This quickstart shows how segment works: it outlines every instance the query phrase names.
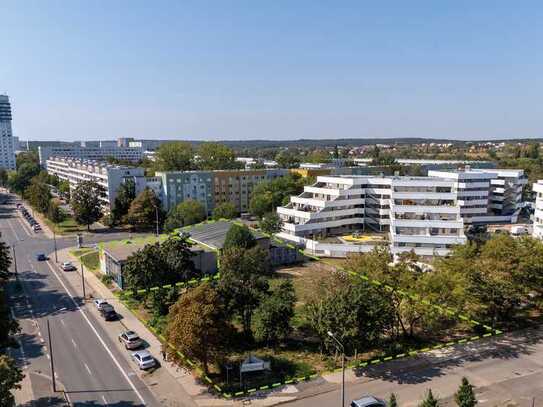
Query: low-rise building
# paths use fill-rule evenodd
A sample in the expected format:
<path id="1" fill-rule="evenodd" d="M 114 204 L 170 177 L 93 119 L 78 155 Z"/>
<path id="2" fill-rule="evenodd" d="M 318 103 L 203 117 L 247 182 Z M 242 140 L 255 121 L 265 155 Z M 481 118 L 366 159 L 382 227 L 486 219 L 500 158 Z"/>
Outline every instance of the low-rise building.
<path id="1" fill-rule="evenodd" d="M 120 241 L 108 242 L 100 250 L 100 269 L 102 273 L 112 276 L 113 280 L 117 284 L 119 288 L 123 289 L 123 269 L 126 262 L 129 257 L 149 244 L 156 243 L 156 239 L 148 239 L 143 242 Z M 217 273 L 217 260 L 216 253 L 201 246 L 195 245 L 190 248 L 193 255 L 191 259 L 193 261 L 195 269 L 204 275 L 211 275 Z"/>
<path id="2" fill-rule="evenodd" d="M 69 182 L 71 191 L 74 190 L 81 181 L 95 181 L 104 188 L 105 194 L 102 198 L 104 208 L 108 211 L 112 209 L 119 187 L 127 178 L 138 179 L 144 178 L 144 169 L 117 165 L 113 165 L 98 161 L 74 159 L 62 157 L 50 157 L 45 164 L 47 172 Z"/>
<path id="3" fill-rule="evenodd" d="M 219 252 L 223 249 L 226 237 L 229 230 L 233 223 L 229 221 L 217 221 L 219 222 L 202 223 L 189 227 L 183 228 L 183 232 L 187 233 L 192 241 L 197 243 L 202 246 L 206 247 Z M 250 229 L 258 245 L 268 252 L 270 257 L 270 262 L 272 266 L 287 265 L 303 261 L 304 257 L 298 249 L 275 243 L 267 236 L 256 230 Z"/>
<path id="4" fill-rule="evenodd" d="M 543 239 L 543 180 L 539 180 L 533 184 L 533 191 L 535 194 L 536 201 L 535 202 L 535 206 L 533 218 L 533 236 L 536 238 Z"/>

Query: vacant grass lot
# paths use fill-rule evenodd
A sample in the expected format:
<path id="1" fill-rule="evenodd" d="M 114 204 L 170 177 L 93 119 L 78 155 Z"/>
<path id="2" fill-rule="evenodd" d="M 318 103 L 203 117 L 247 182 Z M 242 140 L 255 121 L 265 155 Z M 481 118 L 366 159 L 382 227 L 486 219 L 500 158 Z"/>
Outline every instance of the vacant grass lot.
<path id="1" fill-rule="evenodd" d="M 87 231 L 86 226 L 78 225 L 75 221 L 72 216 L 67 216 L 65 220 L 57 224 L 56 224 L 45 218 L 45 222 L 50 229 L 55 231 L 55 233 L 61 235 L 79 233 Z"/>

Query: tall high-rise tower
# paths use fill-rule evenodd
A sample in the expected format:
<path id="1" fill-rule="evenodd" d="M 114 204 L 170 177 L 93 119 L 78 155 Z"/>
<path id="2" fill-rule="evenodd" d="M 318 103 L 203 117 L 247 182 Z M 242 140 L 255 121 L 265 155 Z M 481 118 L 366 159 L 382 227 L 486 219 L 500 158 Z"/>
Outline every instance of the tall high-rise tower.
<path id="1" fill-rule="evenodd" d="M 11 107 L 8 95 L 0 95 L 0 168 L 11 169 L 15 169 L 16 167 L 14 145 L 11 122 L 12 120 Z"/>

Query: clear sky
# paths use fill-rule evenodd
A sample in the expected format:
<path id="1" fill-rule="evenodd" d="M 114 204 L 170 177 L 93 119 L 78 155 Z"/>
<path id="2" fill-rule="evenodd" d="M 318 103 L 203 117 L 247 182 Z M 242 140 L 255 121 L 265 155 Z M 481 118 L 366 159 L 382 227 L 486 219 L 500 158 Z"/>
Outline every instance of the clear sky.
<path id="1" fill-rule="evenodd" d="M 537 1 L 335 1 L 297 0 L 275 1 L 87 1 L 0 1 L 0 91 L 11 95 L 14 114 L 14 133 L 22 139 L 77 140 L 121 137 L 199 139 L 272 139 L 366 137 L 441 137 L 465 139 L 519 137 L 543 137 L 543 2 Z"/>

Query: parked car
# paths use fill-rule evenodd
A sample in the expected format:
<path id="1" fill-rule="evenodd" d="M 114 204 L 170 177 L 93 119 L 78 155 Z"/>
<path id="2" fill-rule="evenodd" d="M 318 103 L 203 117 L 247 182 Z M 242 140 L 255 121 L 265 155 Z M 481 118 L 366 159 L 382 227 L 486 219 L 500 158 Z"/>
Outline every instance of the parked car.
<path id="1" fill-rule="evenodd" d="M 95 305 L 99 310 L 105 305 L 109 305 L 109 303 L 104 299 L 96 299 L 93 301 Z"/>
<path id="2" fill-rule="evenodd" d="M 157 363 L 155 359 L 150 353 L 150 352 L 146 350 L 144 350 L 133 353 L 132 356 L 134 360 L 138 365 L 138 367 L 142 370 L 148 369 L 154 367 Z"/>
<path id="3" fill-rule="evenodd" d="M 107 321 L 109 321 L 113 320 L 117 318 L 117 314 L 114 309 L 110 304 L 102 304 L 102 305 L 99 310 L 102 317 Z"/>
<path id="4" fill-rule="evenodd" d="M 37 233 L 37 232 L 41 231 L 41 226 L 38 224 L 34 224 L 32 227 L 34 232 Z"/>
<path id="5" fill-rule="evenodd" d="M 68 261 L 69 262 L 63 262 L 60 267 L 64 271 L 72 271 L 76 270 L 76 268 L 72 263 Z"/>
<path id="6" fill-rule="evenodd" d="M 353 400 L 351 403 L 351 407 L 387 407 L 387 406 L 386 402 L 374 396 L 370 395 L 366 395 L 361 398 L 357 400 Z"/>
<path id="7" fill-rule="evenodd" d="M 47 260 L 47 256 L 43 253 L 40 253 L 36 254 L 36 260 L 39 261 L 45 261 Z"/>
<path id="8" fill-rule="evenodd" d="M 17 203 L 16 206 L 17 209 L 19 209 L 23 206 L 22 205 L 21 203 Z"/>
<path id="9" fill-rule="evenodd" d="M 136 349 L 142 346 L 143 342 L 136 332 L 130 330 L 124 332 L 120 334 L 118 338 L 119 342 L 123 343 L 126 349 Z"/>
<path id="10" fill-rule="evenodd" d="M 528 229 L 526 226 L 522 226 L 518 225 L 516 226 L 512 226 L 511 229 L 511 235 L 514 236 L 523 236 L 529 234 Z"/>

